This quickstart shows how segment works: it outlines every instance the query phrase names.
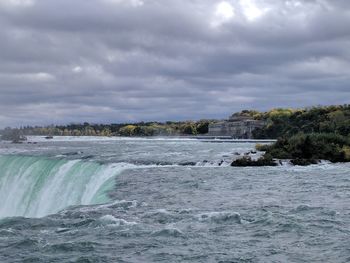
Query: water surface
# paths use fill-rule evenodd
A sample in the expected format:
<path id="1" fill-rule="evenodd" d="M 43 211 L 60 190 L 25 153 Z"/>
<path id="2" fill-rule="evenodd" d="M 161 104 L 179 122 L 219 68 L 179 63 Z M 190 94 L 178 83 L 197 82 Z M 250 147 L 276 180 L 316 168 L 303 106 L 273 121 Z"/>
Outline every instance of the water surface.
<path id="1" fill-rule="evenodd" d="M 168 139 L 73 138 L 64 137 L 52 140 L 35 137 L 29 140 L 38 144 L 15 145 L 0 143 L 0 262 L 350 262 L 350 181 L 348 164 L 325 164 L 306 167 L 292 167 L 234 168 L 228 166 L 230 160 L 253 149 L 254 143 L 207 143 L 196 140 Z"/>

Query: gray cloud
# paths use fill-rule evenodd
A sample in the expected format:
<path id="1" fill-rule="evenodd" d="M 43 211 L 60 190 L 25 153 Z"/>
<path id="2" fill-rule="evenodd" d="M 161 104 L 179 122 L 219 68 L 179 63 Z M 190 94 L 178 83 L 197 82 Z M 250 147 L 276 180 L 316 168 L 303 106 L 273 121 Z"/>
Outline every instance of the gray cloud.
<path id="1" fill-rule="evenodd" d="M 154 120 L 175 120 L 209 118 L 223 118 L 233 112 L 246 108 L 265 110 L 274 107 L 300 107 L 321 104 L 340 104 L 350 102 L 350 50 L 350 2 L 345 0 L 225 0 L 192 0 L 188 1 L 168 0 L 58 0 L 0 0 L 0 126 L 78 122 L 112 122 Z"/>

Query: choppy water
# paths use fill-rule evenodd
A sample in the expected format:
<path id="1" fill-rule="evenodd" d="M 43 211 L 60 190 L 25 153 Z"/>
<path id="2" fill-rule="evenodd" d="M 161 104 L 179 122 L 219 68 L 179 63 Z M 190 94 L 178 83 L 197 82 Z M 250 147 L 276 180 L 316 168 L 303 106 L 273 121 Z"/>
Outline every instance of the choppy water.
<path id="1" fill-rule="evenodd" d="M 350 164 L 325 164 L 306 167 L 295 167 L 233 168 L 226 165 L 238 153 L 242 154 L 253 149 L 254 144 L 238 143 L 208 143 L 192 140 L 177 140 L 70 138 L 61 138 L 55 141 L 46 141 L 39 138 L 31 138 L 39 143 L 22 145 L 0 144 L 0 230 L 0 262 L 319 262 L 350 262 Z"/>

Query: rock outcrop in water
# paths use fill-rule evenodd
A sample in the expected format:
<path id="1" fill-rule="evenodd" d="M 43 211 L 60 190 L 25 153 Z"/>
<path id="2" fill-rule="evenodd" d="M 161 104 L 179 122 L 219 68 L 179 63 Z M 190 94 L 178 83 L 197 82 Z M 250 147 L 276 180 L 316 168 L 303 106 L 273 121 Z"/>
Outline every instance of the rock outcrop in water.
<path id="1" fill-rule="evenodd" d="M 257 149 L 261 151 L 265 151 L 265 154 L 259 160 L 252 160 L 249 156 L 233 161 L 232 166 L 270 166 L 276 163 L 273 159 L 282 160 L 286 160 L 293 165 L 305 166 L 320 163 L 322 159 L 333 163 L 342 162 L 350 162 L 350 138 L 336 134 L 328 133 L 317 133 L 305 134 L 301 133 L 289 138 L 279 138 L 276 143 L 269 145 L 257 145 Z"/>
<path id="2" fill-rule="evenodd" d="M 284 159 L 291 159 L 292 164 L 315 164 L 319 160 L 327 160 L 334 163 L 339 162 L 350 162 L 350 142 L 349 138 L 336 134 L 328 133 L 317 133 L 305 134 L 301 133 L 289 138 L 281 138 L 275 143 L 266 148 L 266 154 L 270 154 L 273 158 Z"/>
<path id="3" fill-rule="evenodd" d="M 276 161 L 269 155 L 265 155 L 256 160 L 254 160 L 249 156 L 245 156 L 239 159 L 234 160 L 231 164 L 231 166 L 238 167 L 257 166 L 276 166 L 278 165 Z"/>

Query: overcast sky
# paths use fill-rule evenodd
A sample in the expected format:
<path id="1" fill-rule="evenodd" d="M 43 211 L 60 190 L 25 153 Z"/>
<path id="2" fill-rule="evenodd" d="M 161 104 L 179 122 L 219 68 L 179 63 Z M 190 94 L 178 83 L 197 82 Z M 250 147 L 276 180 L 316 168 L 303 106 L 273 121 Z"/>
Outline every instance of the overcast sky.
<path id="1" fill-rule="evenodd" d="M 229 0 L 225 1 L 203 0 L 0 0 L 0 127 L 24 125 L 79 122 L 109 123 L 155 120 L 179 120 L 209 118 L 225 118 L 232 113 L 244 109 L 265 110 L 276 107 L 301 107 L 305 106 L 350 103 L 350 0 Z"/>

